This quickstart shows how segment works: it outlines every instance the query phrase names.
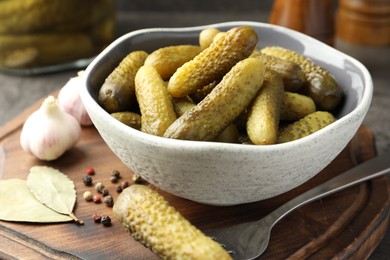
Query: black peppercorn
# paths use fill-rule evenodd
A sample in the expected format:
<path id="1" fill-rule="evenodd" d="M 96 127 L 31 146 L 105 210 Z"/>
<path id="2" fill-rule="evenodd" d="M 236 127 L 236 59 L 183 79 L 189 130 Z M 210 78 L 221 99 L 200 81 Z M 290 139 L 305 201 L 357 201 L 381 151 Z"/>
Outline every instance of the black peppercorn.
<path id="1" fill-rule="evenodd" d="M 111 176 L 115 177 L 119 179 L 120 177 L 120 172 L 117 170 L 113 170 Z"/>
<path id="2" fill-rule="evenodd" d="M 120 185 L 117 185 L 115 188 L 115 189 L 117 193 L 121 193 L 123 189 L 122 188 Z"/>
<path id="3" fill-rule="evenodd" d="M 114 203 L 113 197 L 109 195 L 105 197 L 104 196 L 103 202 L 109 207 L 113 207 Z"/>
<path id="4" fill-rule="evenodd" d="M 112 184 L 113 183 L 117 183 L 119 180 L 119 178 L 115 176 L 111 176 L 110 180 Z"/>
<path id="5" fill-rule="evenodd" d="M 92 185 L 92 181 L 93 181 L 91 176 L 87 175 L 88 176 L 83 177 L 83 183 L 87 186 L 91 186 Z"/>
<path id="6" fill-rule="evenodd" d="M 123 181 L 121 184 L 121 188 L 124 189 L 128 187 L 129 186 L 129 182 L 127 181 Z"/>
<path id="7" fill-rule="evenodd" d="M 105 197 L 109 195 L 109 190 L 105 188 L 105 189 L 102 190 L 101 193 L 103 197 Z"/>
<path id="8" fill-rule="evenodd" d="M 103 215 L 101 218 L 101 223 L 105 226 L 110 226 L 111 224 L 111 218 L 108 216 L 107 215 Z"/>

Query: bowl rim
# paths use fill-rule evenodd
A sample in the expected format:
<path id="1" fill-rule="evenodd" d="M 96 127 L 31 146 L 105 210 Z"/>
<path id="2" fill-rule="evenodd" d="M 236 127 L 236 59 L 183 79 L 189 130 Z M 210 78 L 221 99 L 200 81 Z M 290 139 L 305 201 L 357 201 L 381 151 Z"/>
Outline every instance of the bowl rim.
<path id="1" fill-rule="evenodd" d="M 328 131 L 332 130 L 336 130 L 338 124 L 346 124 L 351 117 L 357 116 L 363 120 L 369 108 L 372 99 L 373 91 L 373 82 L 370 74 L 367 68 L 358 60 L 320 41 L 302 33 L 282 26 L 259 22 L 247 21 L 231 21 L 197 26 L 168 28 L 164 27 L 148 28 L 131 31 L 119 37 L 103 50 L 89 65 L 86 69 L 84 75 L 84 83 L 81 92 L 81 98 L 88 111 L 93 111 L 99 113 L 99 116 L 112 123 L 113 127 L 118 129 L 122 132 L 132 136 L 142 142 L 156 146 L 179 147 L 182 149 L 190 148 L 192 150 L 225 150 L 230 148 L 237 152 L 266 151 L 278 150 L 278 152 L 283 152 L 299 145 L 304 145 L 312 142 L 319 136 Z M 354 109 L 331 124 L 306 137 L 289 142 L 270 145 L 247 145 L 235 143 L 229 143 L 206 141 L 202 141 L 182 140 L 166 138 L 145 133 L 127 126 L 115 119 L 99 105 L 97 101 L 93 98 L 88 89 L 89 76 L 101 59 L 102 59 L 122 42 L 130 38 L 146 34 L 166 32 L 192 32 L 201 30 L 210 27 L 233 27 L 236 26 L 246 26 L 266 28 L 271 28 L 281 33 L 287 34 L 295 38 L 298 36 L 304 41 L 309 43 L 321 45 L 321 48 L 325 48 L 350 61 L 359 69 L 362 75 L 362 83 L 364 88 L 361 101 Z"/>

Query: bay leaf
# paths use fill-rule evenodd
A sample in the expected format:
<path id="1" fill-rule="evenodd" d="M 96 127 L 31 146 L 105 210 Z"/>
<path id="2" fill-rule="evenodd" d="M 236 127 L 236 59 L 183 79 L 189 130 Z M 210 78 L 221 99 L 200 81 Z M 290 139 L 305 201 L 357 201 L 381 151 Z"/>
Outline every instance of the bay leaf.
<path id="1" fill-rule="evenodd" d="M 48 207 L 59 213 L 67 215 L 71 217 L 77 222 L 81 223 L 83 222 L 73 215 L 73 210 L 76 200 L 76 192 L 74 183 L 64 174 L 58 170 L 51 167 L 45 166 L 34 166 L 30 168 L 30 172 L 27 178 L 27 185 L 31 192 L 37 200 L 44 204 Z"/>
<path id="2" fill-rule="evenodd" d="M 48 223 L 66 222 L 74 220 L 70 217 L 59 213 L 49 208 L 38 201 L 29 190 L 25 180 L 19 179 L 0 180 L 0 219 L 7 221 L 25 222 Z"/>

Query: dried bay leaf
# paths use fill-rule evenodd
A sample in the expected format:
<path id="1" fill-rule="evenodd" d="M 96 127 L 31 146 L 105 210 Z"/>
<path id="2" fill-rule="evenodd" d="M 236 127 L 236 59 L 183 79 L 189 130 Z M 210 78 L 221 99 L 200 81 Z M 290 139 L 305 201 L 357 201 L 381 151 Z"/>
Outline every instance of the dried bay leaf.
<path id="1" fill-rule="evenodd" d="M 59 213 L 64 214 L 69 216 L 81 224 L 84 222 L 80 220 L 72 213 L 76 200 L 76 192 L 74 184 L 67 176 L 56 169 L 50 167 L 44 166 L 33 166 L 30 170 L 30 172 L 27 178 L 27 185 L 29 189 L 36 199 L 50 208 Z"/>
<path id="2" fill-rule="evenodd" d="M 44 205 L 37 200 L 30 191 L 25 180 L 18 179 L 0 180 L 0 219 L 7 221 L 27 222 L 46 223 L 67 222 L 74 219 L 66 215 L 60 214 Z"/>

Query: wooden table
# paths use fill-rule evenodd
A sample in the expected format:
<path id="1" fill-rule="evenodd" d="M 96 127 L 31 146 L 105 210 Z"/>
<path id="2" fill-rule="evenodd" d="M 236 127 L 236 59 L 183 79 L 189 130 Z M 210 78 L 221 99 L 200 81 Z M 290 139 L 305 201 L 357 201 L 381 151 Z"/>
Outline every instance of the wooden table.
<path id="1" fill-rule="evenodd" d="M 62 157 L 52 162 L 43 162 L 22 150 L 19 141 L 21 128 L 27 116 L 40 107 L 40 101 L 0 129 L 0 156 L 1 160 L 0 179 L 20 178 L 25 180 L 31 167 L 35 165 L 46 165 L 59 169 L 75 182 L 77 194 L 77 202 L 74 214 L 86 222 L 83 226 L 75 223 L 46 224 L 17 223 L 0 221 L 0 242 L 2 249 L 0 257 L 38 259 L 44 257 L 66 259 L 106 259 L 111 258 L 126 259 L 153 259 L 157 257 L 129 236 L 115 219 L 111 208 L 83 200 L 82 195 L 84 191 L 94 189 L 84 185 L 82 179 L 88 166 L 93 166 L 97 174 L 93 176 L 94 183 L 103 182 L 116 200 L 115 185 L 109 182 L 110 173 L 115 169 L 121 172 L 124 180 L 131 180 L 132 174 L 108 148 L 94 127 L 83 127 L 81 141 Z M 269 246 L 261 259 L 300 259 L 304 257 L 319 259 L 334 257 L 353 257 L 360 259 L 368 257 L 375 249 L 387 230 L 390 205 L 390 185 L 387 177 L 380 177 L 311 203 L 293 212 L 274 227 Z M 369 129 L 362 126 L 354 138 L 344 150 L 330 165 L 314 178 L 291 191 L 268 200 L 236 206 L 225 207 L 207 206 L 187 200 L 159 191 L 166 199 L 194 225 L 205 231 L 261 218 L 273 209 L 302 192 L 323 182 L 364 161 L 376 156 L 373 135 Z M 90 217 L 95 213 L 108 215 L 113 218 L 113 226 L 107 227 L 94 223 Z"/>

